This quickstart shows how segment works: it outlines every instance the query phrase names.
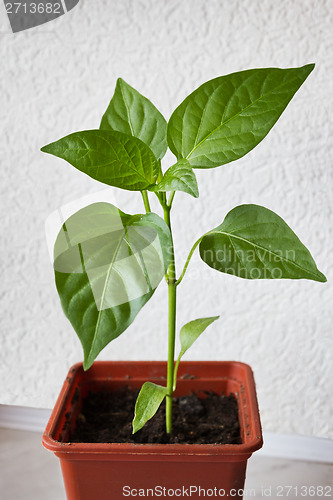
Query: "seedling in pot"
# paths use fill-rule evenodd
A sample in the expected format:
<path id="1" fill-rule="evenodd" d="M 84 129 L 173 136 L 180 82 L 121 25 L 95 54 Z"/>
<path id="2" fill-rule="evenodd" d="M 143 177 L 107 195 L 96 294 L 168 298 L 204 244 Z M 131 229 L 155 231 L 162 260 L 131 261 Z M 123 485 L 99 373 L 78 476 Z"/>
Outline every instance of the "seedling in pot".
<path id="1" fill-rule="evenodd" d="M 42 148 L 44 152 L 60 157 L 94 179 L 108 185 L 141 193 L 146 214 L 129 215 L 109 203 L 95 203 L 78 211 L 65 222 L 57 237 L 54 252 L 55 281 L 64 312 L 72 324 L 82 344 L 84 353 L 84 369 L 88 370 L 102 349 L 126 330 L 165 276 L 168 289 L 168 309 L 169 313 L 167 379 L 166 387 L 148 382 L 142 386 L 136 403 L 133 432 L 137 432 L 156 412 L 166 397 L 166 433 L 172 430 L 172 397 L 177 385 L 177 369 L 182 357 L 195 341 L 218 316 L 194 319 L 182 327 L 179 333 L 181 348 L 175 363 L 176 313 L 176 291 L 183 280 L 192 256 L 198 246 L 201 259 L 214 270 L 246 279 L 307 279 L 323 282 L 327 279 L 318 269 L 310 253 L 283 219 L 265 207 L 251 204 L 238 206 L 231 210 L 217 227 L 209 230 L 194 242 L 180 275 L 176 273 L 175 256 L 171 219 L 174 198 L 178 190 L 196 198 L 200 195 L 194 170 L 219 167 L 241 158 L 260 143 L 276 122 L 294 95 L 314 68 L 313 63 L 302 67 L 288 69 L 268 68 L 247 70 L 219 77 L 204 83 L 187 97 L 172 114 L 168 123 L 152 103 L 123 80 L 118 80 L 114 94 L 98 129 L 73 133 Z M 160 167 L 168 146 L 177 159 L 165 172 Z M 157 196 L 163 217 L 151 211 L 150 196 Z"/>

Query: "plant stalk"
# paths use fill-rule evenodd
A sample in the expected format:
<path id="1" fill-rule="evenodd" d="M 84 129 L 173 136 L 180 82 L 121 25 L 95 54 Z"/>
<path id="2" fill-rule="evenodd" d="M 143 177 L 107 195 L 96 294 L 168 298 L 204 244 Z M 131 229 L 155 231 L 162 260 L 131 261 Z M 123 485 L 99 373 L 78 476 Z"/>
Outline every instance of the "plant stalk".
<path id="1" fill-rule="evenodd" d="M 167 383 L 168 393 L 166 397 L 166 432 L 170 434 L 172 427 L 172 404 L 174 377 L 174 363 L 175 343 L 176 321 L 176 276 L 175 261 L 173 240 L 172 239 L 171 255 L 171 259 L 168 271 L 168 352 L 167 375 Z M 172 238 L 171 224 L 170 217 L 170 207 L 164 207 L 164 219 L 169 227 L 171 234 L 171 240 Z"/>
<path id="2" fill-rule="evenodd" d="M 147 213 L 151 212 L 150 204 L 149 201 L 148 194 L 146 190 L 142 190 L 144 191 L 141 191 L 142 196 L 144 205 L 146 212 Z"/>
<path id="3" fill-rule="evenodd" d="M 172 206 L 173 200 L 176 192 L 174 191 L 173 190 L 170 194 L 167 204 L 170 208 Z"/>
<path id="4" fill-rule="evenodd" d="M 182 272 L 176 283 L 177 287 L 179 285 L 183 278 L 186 272 L 188 266 L 190 262 L 192 256 L 197 247 L 200 243 L 205 235 L 203 235 L 195 242 L 190 251 L 185 264 Z"/>

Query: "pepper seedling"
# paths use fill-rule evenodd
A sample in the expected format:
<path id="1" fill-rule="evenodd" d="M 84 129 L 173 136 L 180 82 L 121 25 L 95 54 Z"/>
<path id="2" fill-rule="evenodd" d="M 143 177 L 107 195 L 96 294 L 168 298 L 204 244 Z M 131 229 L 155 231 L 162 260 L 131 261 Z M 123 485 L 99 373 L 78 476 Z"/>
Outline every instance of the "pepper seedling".
<path id="1" fill-rule="evenodd" d="M 246 279 L 307 279 L 323 282 L 327 279 L 318 269 L 310 253 L 283 219 L 265 207 L 251 204 L 238 206 L 228 213 L 221 224 L 198 238 L 193 245 L 180 275 L 176 273 L 174 244 L 171 223 L 171 215 L 175 194 L 180 190 L 196 198 L 200 195 L 194 170 L 215 168 L 232 162 L 244 156 L 261 142 L 276 122 L 292 98 L 314 68 L 313 63 L 302 67 L 285 69 L 273 68 L 251 69 L 219 77 L 206 82 L 185 98 L 172 114 L 168 123 L 152 103 L 123 80 L 118 78 L 114 94 L 98 129 L 76 132 L 43 147 L 42 151 L 64 159 L 76 168 L 96 180 L 110 186 L 141 193 L 146 214 L 128 215 L 110 203 L 95 203 L 80 210 L 66 220 L 57 237 L 54 249 L 54 268 L 56 285 L 64 312 L 73 326 L 82 344 L 84 353 L 84 369 L 88 370 L 101 350 L 127 329 L 165 276 L 168 289 L 168 354 L 166 387 L 148 382 L 142 386 L 136 404 L 132 432 L 137 432 L 156 412 L 166 397 L 166 432 L 170 434 L 172 427 L 172 397 L 176 387 L 178 366 L 181 358 L 203 332 L 219 316 L 195 319 L 184 325 L 180 331 L 181 350 L 175 363 L 176 313 L 176 292 L 184 277 L 191 258 L 197 247 L 204 263 L 218 271 Z M 163 172 L 160 165 L 168 146 L 175 157 L 175 163 Z M 151 211 L 149 196 L 157 196 L 163 217 Z"/>

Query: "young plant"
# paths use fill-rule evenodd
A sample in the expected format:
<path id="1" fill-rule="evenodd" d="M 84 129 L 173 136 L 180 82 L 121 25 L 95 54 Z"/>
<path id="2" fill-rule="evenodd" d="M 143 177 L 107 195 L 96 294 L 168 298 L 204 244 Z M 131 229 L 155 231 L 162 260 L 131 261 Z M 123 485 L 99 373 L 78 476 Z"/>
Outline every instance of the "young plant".
<path id="1" fill-rule="evenodd" d="M 127 329 L 143 306 L 151 297 L 164 276 L 168 286 L 168 303 L 169 311 L 167 383 L 166 387 L 147 382 L 142 386 L 136 403 L 133 432 L 138 431 L 156 412 L 162 401 L 166 398 L 166 432 L 170 433 L 172 426 L 172 398 L 177 382 L 177 368 L 182 357 L 200 335 L 219 316 L 196 319 L 186 324 L 180 331 L 181 350 L 175 364 L 176 308 L 176 292 L 183 279 L 194 251 L 199 247 L 200 257 L 209 266 L 218 271 L 247 279 L 307 279 L 323 282 L 327 279 L 318 269 L 310 253 L 286 223 L 269 209 L 256 205 L 241 205 L 230 211 L 221 224 L 198 238 L 193 245 L 181 273 L 177 275 L 171 221 L 171 212 L 176 191 L 182 191 L 196 198 L 200 195 L 194 169 L 209 169 L 221 166 L 241 158 L 261 142 L 276 122 L 294 95 L 314 68 L 313 63 L 299 68 L 283 69 L 274 68 L 246 70 L 209 80 L 191 93 L 174 111 L 168 123 L 151 102 L 120 78 L 117 83 L 114 94 L 98 129 L 73 133 L 42 148 L 44 152 L 60 157 L 94 179 L 108 185 L 141 193 L 146 214 L 128 215 L 109 203 L 95 203 L 78 211 L 64 223 L 55 243 L 54 258 L 55 281 L 63 309 L 78 335 L 84 349 L 84 369 L 88 370 L 102 349 Z M 163 174 L 161 163 L 168 146 L 177 159 Z M 149 196 L 156 196 L 161 206 L 163 217 L 151 212 Z"/>

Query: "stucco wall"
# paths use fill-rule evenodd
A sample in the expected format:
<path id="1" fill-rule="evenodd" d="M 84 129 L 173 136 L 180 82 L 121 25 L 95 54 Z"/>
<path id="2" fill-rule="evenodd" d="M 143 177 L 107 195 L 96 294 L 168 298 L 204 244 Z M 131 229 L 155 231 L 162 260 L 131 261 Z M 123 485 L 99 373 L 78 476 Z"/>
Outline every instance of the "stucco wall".
<path id="1" fill-rule="evenodd" d="M 221 320 L 213 324 L 187 355 L 187 359 L 236 359 L 251 363 L 255 373 L 264 430 L 333 437 L 332 406 L 333 381 L 332 364 L 333 243 L 332 158 L 333 5 L 331 0 L 182 0 L 82 0 L 69 14 L 40 27 L 12 35 L 1 2 L 1 136 L 1 340 L 0 359 L 1 403 L 42 407 L 52 406 L 70 364 L 82 359 L 81 347 L 61 309 L 54 285 L 44 226 L 49 215 L 63 205 L 105 188 L 62 161 L 39 152 L 41 146 L 76 130 L 96 128 L 113 92 L 117 76 L 122 77 L 151 99 L 167 118 L 184 97 L 201 83 L 216 76 L 247 68 L 268 66 L 289 67 L 315 62 L 316 68 L 266 139 L 252 152 L 238 162 L 217 169 L 197 172 L 201 197 L 197 201 L 185 194 L 177 194 L 175 205 L 178 215 L 174 221 L 179 269 L 194 239 L 219 224 L 230 209 L 240 203 L 257 203 L 276 211 L 285 219 L 311 251 L 319 267 L 329 277 L 326 284 L 303 281 L 247 281 L 213 272 L 196 256 L 190 265 L 187 278 L 179 289 L 179 325 L 196 317 L 221 314 Z M 165 359 L 167 350 L 165 301 L 166 289 L 163 284 L 125 334 L 107 347 L 99 359 Z M 102 196 L 110 196 L 123 211 L 143 211 L 140 195 L 128 192 L 116 192 L 112 188 Z"/>

